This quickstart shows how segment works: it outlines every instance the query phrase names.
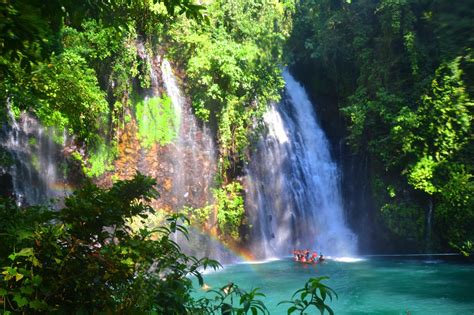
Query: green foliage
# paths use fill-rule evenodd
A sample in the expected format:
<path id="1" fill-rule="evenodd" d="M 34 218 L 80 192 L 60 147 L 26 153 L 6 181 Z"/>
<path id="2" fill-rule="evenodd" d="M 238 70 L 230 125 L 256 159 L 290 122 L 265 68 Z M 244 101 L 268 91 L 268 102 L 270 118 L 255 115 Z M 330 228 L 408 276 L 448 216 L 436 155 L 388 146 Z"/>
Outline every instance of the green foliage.
<path id="1" fill-rule="evenodd" d="M 187 235 L 187 231 L 179 222 L 181 216 L 171 216 L 165 225 L 152 230 L 144 229 L 133 231 L 126 223 L 136 215 L 144 220 L 154 211 L 147 203 L 157 195 L 153 188 L 155 181 L 138 173 L 133 180 L 116 182 L 109 190 L 103 190 L 93 185 L 87 185 L 66 199 L 64 208 L 57 212 L 50 209 L 46 210 L 47 218 L 37 208 L 19 209 L 12 203 L 2 203 L 0 224 L 2 244 L 0 291 L 4 310 L 29 313 L 39 311 L 73 314 L 87 312 L 138 313 L 181 314 L 186 313 L 186 302 L 190 300 L 191 276 L 196 276 L 202 286 L 201 268 L 217 268 L 220 264 L 211 260 L 185 256 L 173 239 L 173 234 L 177 232 Z M 29 222 L 23 222 L 22 213 L 27 213 Z"/>
<path id="2" fill-rule="evenodd" d="M 83 165 L 84 171 L 87 176 L 97 176 L 103 173 L 107 168 L 114 156 L 114 143 L 107 144 L 106 134 L 108 130 L 104 127 L 109 125 L 110 114 L 105 92 L 101 89 L 96 72 L 90 65 L 90 57 L 105 58 L 100 51 L 93 54 L 95 44 L 104 33 L 97 34 L 93 41 L 90 29 L 85 35 L 70 27 L 64 27 L 59 37 L 64 45 L 64 49 L 59 55 L 53 55 L 46 61 L 38 61 L 30 67 L 32 72 L 28 73 L 17 65 L 14 72 L 9 76 L 5 82 L 14 110 L 28 110 L 34 113 L 45 126 L 55 126 L 55 142 L 62 142 L 62 130 L 66 129 L 69 134 L 75 135 L 77 140 L 87 145 L 89 160 L 78 153 L 74 154 Z M 98 28 L 94 22 L 84 23 L 88 28 Z M 117 34 L 112 32 L 108 29 L 108 34 Z"/>
<path id="3" fill-rule="evenodd" d="M 466 91 L 466 85 L 461 76 L 463 71 L 460 66 L 462 58 L 458 57 L 448 64 L 443 64 L 437 69 L 429 91 L 422 98 L 422 104 L 418 110 L 422 123 L 426 130 L 420 132 L 428 142 L 425 145 L 429 151 L 433 153 L 435 158 L 439 161 L 450 157 L 460 150 L 468 143 L 472 125 L 474 106 L 474 101 Z"/>
<path id="4" fill-rule="evenodd" d="M 108 107 L 105 97 L 105 93 L 99 88 L 95 72 L 87 66 L 87 62 L 84 58 L 72 51 L 67 51 L 58 56 L 54 56 L 46 63 L 39 62 L 32 66 L 33 73 L 28 73 L 14 64 L 15 72 L 2 83 L 4 89 L 1 95 L 3 99 L 9 97 L 14 111 L 27 110 L 34 112 L 46 126 L 53 126 L 59 129 L 66 129 L 71 133 L 75 133 L 82 142 L 91 143 L 97 140 L 99 127 L 107 119 Z"/>
<path id="5" fill-rule="evenodd" d="M 333 310 L 325 302 L 328 296 L 332 302 L 333 294 L 336 298 L 338 297 L 335 291 L 327 286 L 320 281 L 324 280 L 329 278 L 327 277 L 319 277 L 317 278 L 312 278 L 307 281 L 304 288 L 298 290 L 293 294 L 292 299 L 293 300 L 281 302 L 278 304 L 287 303 L 294 305 L 288 309 L 287 314 L 291 314 L 295 312 L 299 312 L 299 314 L 309 314 L 305 312 L 313 307 L 319 310 L 322 315 L 327 310 L 329 314 L 334 314 Z M 296 295 L 299 297 L 295 299 Z"/>
<path id="6" fill-rule="evenodd" d="M 5 168 L 9 167 L 14 164 L 14 160 L 10 153 L 2 146 L 0 146 L 0 168 Z"/>
<path id="7" fill-rule="evenodd" d="M 181 212 L 188 218 L 192 224 L 196 224 L 199 226 L 203 226 L 208 222 L 213 210 L 214 206 L 212 205 L 208 205 L 201 208 L 198 208 L 184 207 Z"/>
<path id="8" fill-rule="evenodd" d="M 217 205 L 217 223 L 222 235 L 226 235 L 235 240 L 239 240 L 239 229 L 243 222 L 245 212 L 244 205 L 244 201 L 242 196 L 243 188 L 239 182 L 233 182 L 221 188 L 214 190 L 214 195 Z"/>
<path id="9" fill-rule="evenodd" d="M 456 244 L 455 248 L 462 247 L 462 244 L 474 239 L 474 185 L 473 174 L 466 171 L 465 165 L 444 163 L 438 168 L 438 177 L 442 178 L 439 182 L 439 189 L 440 193 L 439 204 L 436 212 L 437 222 L 439 230 L 443 231 L 442 238 L 451 244 Z"/>
<path id="10" fill-rule="evenodd" d="M 61 34 L 64 47 L 93 62 L 103 62 L 110 58 L 115 56 L 123 47 L 123 39 L 131 32 L 120 28 L 111 27 L 92 19 L 85 19 L 81 25 L 80 30 L 70 26 L 64 26 Z"/>
<path id="11" fill-rule="evenodd" d="M 231 315 L 258 314 L 270 314 L 263 301 L 259 300 L 260 297 L 265 297 L 258 288 L 252 289 L 249 293 L 243 290 L 233 283 L 231 283 L 217 290 L 210 290 L 207 294 L 213 297 L 204 297 L 192 302 L 188 310 L 193 314 L 204 314 L 208 315 L 221 314 Z M 323 315 L 326 309 L 330 315 L 335 313 L 325 301 L 328 296 L 331 301 L 334 295 L 337 299 L 337 295 L 335 291 L 321 282 L 323 280 L 328 279 L 328 277 L 310 278 L 303 288 L 296 291 L 292 296 L 292 300 L 280 302 L 279 304 L 291 304 L 287 311 L 287 315 L 296 312 L 300 314 L 305 314 L 314 307 L 319 310 Z M 298 294 L 298 298 L 294 299 Z"/>
<path id="12" fill-rule="evenodd" d="M 53 42 L 53 30 L 61 23 L 62 13 L 59 7 L 49 4 L 42 6 L 35 5 L 29 1 L 3 1 L 0 5 L 0 15 L 2 22 L 0 26 L 0 79 L 11 70 L 11 63 L 20 62 L 23 67 L 28 67 L 33 63 L 40 59 L 44 58 L 44 54 L 50 50 Z"/>
<path id="13" fill-rule="evenodd" d="M 252 289 L 249 293 L 243 290 L 233 283 L 231 283 L 217 290 L 212 290 L 208 292 L 208 295 L 213 294 L 214 298 L 209 298 L 205 297 L 193 302 L 190 310 L 192 314 L 202 314 L 211 315 L 215 314 L 238 315 L 253 314 L 270 314 L 263 302 L 257 298 L 261 297 L 265 297 L 265 295 L 259 292 L 259 288 Z"/>
<path id="14" fill-rule="evenodd" d="M 51 215 L 46 208 L 41 206 L 37 207 L 21 208 L 17 206 L 13 199 L 0 198 L 0 238 L 2 242 L 2 246 L 0 248 L 0 263 L 3 267 L 7 260 L 8 255 L 16 248 L 22 247 L 29 242 L 30 237 L 38 223 L 46 221 L 50 219 Z"/>
<path id="15" fill-rule="evenodd" d="M 102 142 L 103 140 L 94 146 L 89 146 L 88 159 L 82 163 L 83 167 L 83 171 L 86 176 L 90 178 L 97 177 L 101 175 L 107 171 L 113 170 L 113 161 L 116 156 L 116 148 L 107 144 Z"/>
<path id="16" fill-rule="evenodd" d="M 179 129 L 179 122 L 173 110 L 173 106 L 170 98 L 166 95 L 162 98 L 158 97 L 146 98 L 135 103 L 135 114 L 138 125 L 138 133 L 142 146 L 149 149 L 154 143 L 158 143 L 164 145 L 171 143 L 177 136 Z"/>
<path id="17" fill-rule="evenodd" d="M 472 123 L 473 101 L 466 91 L 466 86 L 461 76 L 463 72 L 460 67 L 462 58 L 457 58 L 451 62 L 442 65 L 436 70 L 435 75 L 427 91 L 421 96 L 420 103 L 416 110 L 411 110 L 406 107 L 402 108 L 396 118 L 397 124 L 391 129 L 395 140 L 405 140 L 401 152 L 405 154 L 412 154 L 419 158 L 424 155 L 431 154 L 436 162 L 449 158 L 464 148 L 468 143 Z"/>
<path id="18" fill-rule="evenodd" d="M 459 246 L 455 244 L 451 244 L 452 247 L 457 249 L 463 256 L 467 257 L 473 254 L 474 252 L 474 243 L 471 240 L 465 241 L 465 242 Z"/>
<path id="19" fill-rule="evenodd" d="M 104 174 L 105 172 L 113 170 L 113 162 L 117 154 L 117 149 L 114 143 L 109 144 L 104 142 L 104 139 L 98 138 L 98 142 L 91 144 L 88 148 L 87 155 L 83 155 L 77 151 L 73 151 L 71 154 L 71 158 L 76 161 L 81 165 L 83 174 L 89 178 L 93 178 L 98 177 Z"/>
<path id="20" fill-rule="evenodd" d="M 197 20 L 201 20 L 203 7 L 186 0 L 158 1 L 122 1 L 77 3 L 69 0 L 56 1 L 45 4 L 37 2 L 4 0 L 0 5 L 0 87 L 0 100 L 11 103 L 13 112 L 24 110 L 35 113 L 43 124 L 67 130 L 70 134 L 75 135 L 79 146 L 85 144 L 90 155 L 81 157 L 87 176 L 96 176 L 104 172 L 115 153 L 105 154 L 103 149 L 106 144 L 114 151 L 116 132 L 122 118 L 128 94 L 132 92 L 132 80 L 139 77 L 144 86 L 148 80 L 148 72 L 137 56 L 135 41 L 139 35 L 153 37 L 163 28 L 163 24 L 181 14 Z"/>
<path id="21" fill-rule="evenodd" d="M 408 177 L 408 182 L 415 188 L 423 191 L 431 195 L 437 191 L 436 187 L 434 186 L 432 182 L 434 175 L 435 170 L 437 163 L 430 157 L 423 157 L 420 161 L 416 163 L 410 171 Z"/>
<path id="22" fill-rule="evenodd" d="M 85 2 L 77 3 L 76 1 L 64 0 L 45 3 L 41 3 L 24 0 L 4 0 L 0 5 L 0 15 L 2 22 L 0 26 L 0 71 L 2 75 L 9 71 L 10 64 L 19 61 L 24 68 L 41 60 L 48 58 L 48 54 L 58 49 L 57 33 L 65 23 L 73 27 L 79 27 L 86 18 L 102 22 L 106 26 L 111 26 L 117 29 L 126 29 L 129 25 L 143 32 L 153 30 L 156 24 L 161 23 L 169 16 L 184 14 L 189 18 L 202 19 L 202 11 L 204 7 L 185 0 L 135 1 Z"/>
<path id="23" fill-rule="evenodd" d="M 61 128 L 68 128 L 69 132 L 77 134 L 80 139 L 90 143 L 94 141 L 100 126 L 104 121 L 108 114 L 108 107 L 104 93 L 100 89 L 94 71 L 88 67 L 85 59 L 75 53 L 67 51 L 62 54 L 58 57 L 53 57 L 50 64 L 46 65 L 42 65 L 32 77 L 32 88 L 41 94 L 39 101 L 40 103 L 35 112 L 44 124 Z"/>
<path id="24" fill-rule="evenodd" d="M 288 16 L 292 13 L 293 1 L 279 1 L 267 2 L 242 0 L 224 1 L 212 1 L 207 10 L 209 23 L 202 25 L 186 20 L 179 21 L 170 32 L 173 40 L 172 55 L 185 64 L 192 104 L 197 115 L 204 120 L 216 121 L 220 153 L 220 167 L 224 176 L 228 170 L 235 171 L 236 166 L 243 157 L 253 131 L 254 123 L 261 118 L 269 101 L 277 100 L 283 84 L 281 77 L 282 55 L 283 44 L 289 33 L 290 23 Z"/>
<path id="25" fill-rule="evenodd" d="M 65 200 L 65 206 L 59 211 L 44 207 L 32 207 L 20 208 L 10 199 L 0 199 L 0 239 L 2 243 L 0 250 L 0 305 L 3 313 L 31 313 L 40 312 L 62 314 L 80 314 L 89 312 L 123 314 L 270 314 L 262 300 L 264 296 L 257 288 L 247 292 L 232 283 L 218 290 L 211 291 L 212 297 L 196 300 L 191 296 L 192 284 L 191 277 L 196 277 L 200 286 L 204 284 L 201 269 L 220 267 L 218 262 L 205 258 L 199 259 L 183 254 L 178 244 L 174 242 L 175 233 L 181 233 L 188 239 L 188 230 L 180 223 L 190 224 L 181 214 L 168 217 L 162 225 L 150 229 L 143 226 L 146 219 L 155 212 L 148 204 L 158 194 L 153 188 L 157 183 L 151 178 L 138 174 L 132 180 L 116 182 L 110 189 L 102 189 L 89 183 Z M 324 278 L 312 279 L 294 295 L 301 293 L 301 300 L 290 301 L 297 308 L 305 304 L 305 309 L 311 305 L 332 311 L 324 302 L 327 295 L 332 299 L 334 291 L 319 282 Z M 142 220 L 141 227 L 133 229 L 128 223 L 134 220 Z"/>
<path id="26" fill-rule="evenodd" d="M 423 209 L 412 203 L 401 203 L 391 202 L 393 203 L 383 205 L 380 211 L 381 216 L 389 230 L 398 237 L 404 239 L 420 244 L 422 243 L 424 235 L 424 227 L 425 215 Z"/>

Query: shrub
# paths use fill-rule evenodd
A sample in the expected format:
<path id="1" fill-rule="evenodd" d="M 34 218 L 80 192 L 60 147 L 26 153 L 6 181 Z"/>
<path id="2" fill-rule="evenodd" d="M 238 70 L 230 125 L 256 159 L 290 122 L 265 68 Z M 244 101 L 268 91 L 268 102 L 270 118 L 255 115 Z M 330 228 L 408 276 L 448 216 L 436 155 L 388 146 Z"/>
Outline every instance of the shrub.
<path id="1" fill-rule="evenodd" d="M 5 311 L 33 313 L 39 311 L 73 314 L 84 312 L 140 313 L 147 312 L 157 312 L 161 314 L 185 314 L 185 302 L 190 299 L 191 275 L 196 276 L 201 284 L 202 280 L 199 268 L 218 267 L 218 262 L 205 258 L 200 260 L 183 254 L 172 238 L 174 233 L 179 232 L 187 236 L 187 231 L 179 222 L 183 217 L 177 215 L 169 217 L 165 225 L 153 230 L 143 229 L 134 232 L 127 223 L 130 218 L 138 216 L 145 220 L 153 210 L 147 203 L 157 195 L 153 188 L 155 181 L 138 173 L 134 179 L 115 183 L 110 189 L 105 190 L 90 184 L 77 191 L 65 201 L 65 207 L 57 212 L 50 209 L 44 210 L 47 215 L 37 216 L 38 220 L 31 222 L 20 222 L 22 213 L 39 213 L 38 208 L 18 209 L 13 203 L 5 203 L 0 214 L 18 224 L 19 229 L 13 230 L 2 225 L 2 243 L 14 251 L 6 258 L 2 250 L 2 270 L 0 280 L 0 296 Z"/>

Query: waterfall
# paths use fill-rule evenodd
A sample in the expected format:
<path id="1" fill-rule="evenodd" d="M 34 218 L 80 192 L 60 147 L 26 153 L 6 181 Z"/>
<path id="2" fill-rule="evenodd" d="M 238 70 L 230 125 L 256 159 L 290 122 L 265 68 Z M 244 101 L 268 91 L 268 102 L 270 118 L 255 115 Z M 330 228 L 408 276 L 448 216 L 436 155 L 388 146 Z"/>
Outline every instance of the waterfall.
<path id="1" fill-rule="evenodd" d="M 426 216 L 425 223 L 426 227 L 425 228 L 425 252 L 429 254 L 432 253 L 433 242 L 432 241 L 432 232 L 433 226 L 432 228 L 433 210 L 433 201 L 431 197 L 430 196 L 428 203 L 428 208 L 426 212 Z"/>
<path id="2" fill-rule="evenodd" d="M 157 144 L 151 148 L 144 150 L 134 150 L 137 156 L 135 163 L 139 171 L 155 178 L 160 186 L 160 197 L 154 207 L 170 211 L 180 210 L 184 207 L 197 208 L 203 207 L 212 202 L 212 186 L 216 168 L 215 157 L 215 145 L 210 132 L 206 125 L 199 123 L 192 112 L 189 99 L 182 94 L 178 79 L 175 75 L 170 62 L 158 54 L 153 54 L 150 49 L 146 49 L 143 42 L 137 41 L 136 46 L 138 55 L 149 65 L 151 84 L 150 88 L 144 91 L 145 100 L 153 97 L 168 98 L 171 102 L 172 117 L 173 123 L 168 127 L 175 128 L 175 137 L 170 142 Z M 150 117 L 152 121 L 160 117 Z M 155 106 L 164 106 L 159 103 Z"/>
<path id="3" fill-rule="evenodd" d="M 177 137 L 172 145 L 174 149 L 170 151 L 175 170 L 178 170 L 173 173 L 173 192 L 177 202 L 174 208 L 179 209 L 183 207 L 201 207 L 211 202 L 211 190 L 216 169 L 215 160 L 215 146 L 209 130 L 205 125 L 199 125 L 197 120 L 191 110 L 189 104 L 183 96 L 178 85 L 177 81 L 170 64 L 166 59 L 163 59 L 161 66 L 162 79 L 166 94 L 170 97 L 178 127 Z"/>
<path id="4" fill-rule="evenodd" d="M 11 156 L 11 164 L 3 168 L 3 172 L 10 174 L 13 193 L 18 205 L 31 205 L 44 204 L 53 199 L 64 197 L 67 193 L 64 176 L 64 174 L 60 174 L 57 166 L 63 162 L 62 154 L 62 146 L 57 144 L 53 140 L 55 135 L 59 135 L 51 128 L 45 128 L 34 118 L 30 115 L 24 112 L 17 120 L 12 112 L 9 100 L 7 100 L 8 124 L 3 125 L 0 135 L 0 141 L 1 147 Z M 65 139 L 65 135 L 61 134 L 62 139 Z"/>
<path id="5" fill-rule="evenodd" d="M 174 112 L 179 125 L 181 125 L 182 119 L 182 111 L 185 104 L 185 100 L 182 95 L 177 83 L 170 64 L 168 60 L 164 59 L 162 63 L 161 69 L 163 78 L 163 82 L 167 93 L 170 98 L 171 98 Z M 190 119 L 192 120 L 193 128 L 196 124 L 195 119 Z"/>
<path id="6" fill-rule="evenodd" d="M 340 175 L 338 167 L 331 157 L 327 138 L 319 125 L 312 105 L 304 89 L 286 70 L 283 74 L 286 86 L 282 100 L 278 105 L 271 105 L 264 117 L 267 133 L 258 145 L 247 168 L 247 180 L 246 205 L 252 227 L 250 247 L 258 257 L 267 257 L 289 255 L 293 249 L 313 249 L 326 255 L 341 256 L 354 255 L 356 250 L 356 237 L 345 224 L 340 185 Z"/>
<path id="7" fill-rule="evenodd" d="M 216 173 L 216 158 L 215 145 L 209 128 L 204 124 L 199 124 L 186 99 L 182 94 L 171 66 L 167 60 L 163 59 L 161 69 L 163 83 L 166 93 L 171 99 L 174 111 L 178 121 L 179 130 L 177 139 L 173 142 L 173 150 L 170 151 L 173 165 L 177 170 L 172 176 L 173 180 L 172 198 L 176 200 L 173 208 L 178 210 L 185 207 L 199 208 L 213 203 L 212 188 L 214 188 L 214 177 Z M 219 242 L 209 236 L 210 228 L 215 222 L 211 210 L 211 215 L 207 221 L 207 232 L 192 227 L 188 228 L 191 236 L 189 241 L 181 237 L 177 239 L 184 251 L 189 254 L 198 257 L 210 257 L 223 263 L 235 261 L 236 257 Z"/>
<path id="8" fill-rule="evenodd" d="M 217 241 L 210 236 L 214 220 L 212 213 L 213 196 L 212 190 L 215 186 L 214 179 L 216 172 L 216 150 L 211 131 L 204 123 L 198 122 L 192 111 L 189 99 L 182 93 L 178 79 L 169 61 L 159 55 L 151 56 L 141 43 L 137 43 L 137 50 L 141 58 L 151 65 L 151 89 L 145 92 L 148 97 L 170 97 L 176 130 L 176 137 L 170 144 L 160 145 L 146 153 L 138 167 L 141 172 L 156 178 L 159 186 L 160 197 L 155 205 L 156 208 L 171 212 L 187 209 L 192 218 L 195 209 L 207 207 L 210 211 L 210 217 L 208 221 L 203 223 L 204 227 L 199 227 L 200 223 L 188 228 L 190 235 L 189 241 L 177 234 L 175 239 L 186 253 L 198 257 L 210 257 L 223 262 L 233 261 L 234 257 Z"/>

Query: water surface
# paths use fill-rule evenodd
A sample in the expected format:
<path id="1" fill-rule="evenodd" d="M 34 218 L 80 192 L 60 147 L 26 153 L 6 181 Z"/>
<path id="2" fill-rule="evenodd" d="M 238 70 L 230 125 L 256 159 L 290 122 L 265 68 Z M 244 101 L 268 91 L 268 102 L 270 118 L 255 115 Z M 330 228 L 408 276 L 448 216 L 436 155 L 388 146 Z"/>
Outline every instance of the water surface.
<path id="1" fill-rule="evenodd" d="M 265 302 L 271 314 L 286 314 L 287 305 L 276 306 L 279 301 L 288 300 L 294 291 L 303 287 L 307 279 L 312 277 L 329 276 L 325 283 L 336 291 L 339 298 L 329 303 L 336 314 L 474 314 L 474 265 L 444 262 L 439 260 L 425 261 L 419 260 L 379 259 L 373 258 L 350 262 L 329 260 L 321 265 L 302 265 L 287 259 L 257 264 L 239 264 L 227 266 L 223 270 L 205 275 L 205 282 L 212 288 L 218 288 L 232 281 L 247 291 L 258 286 L 266 295 Z M 320 314 L 314 308 L 310 314 Z"/>

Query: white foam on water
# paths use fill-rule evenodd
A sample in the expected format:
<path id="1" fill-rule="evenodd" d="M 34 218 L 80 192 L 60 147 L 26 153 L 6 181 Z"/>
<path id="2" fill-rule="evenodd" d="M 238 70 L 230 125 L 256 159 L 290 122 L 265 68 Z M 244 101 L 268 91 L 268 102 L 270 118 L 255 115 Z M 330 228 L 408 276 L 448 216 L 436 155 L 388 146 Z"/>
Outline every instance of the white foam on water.
<path id="1" fill-rule="evenodd" d="M 281 260 L 281 258 L 275 257 L 271 257 L 263 260 L 247 261 L 238 262 L 238 264 L 248 264 L 252 265 L 257 264 L 264 264 L 272 262 Z"/>
<path id="2" fill-rule="evenodd" d="M 365 258 L 355 257 L 333 257 L 329 256 L 328 259 L 339 262 L 349 263 L 353 263 L 365 261 L 367 260 Z"/>

